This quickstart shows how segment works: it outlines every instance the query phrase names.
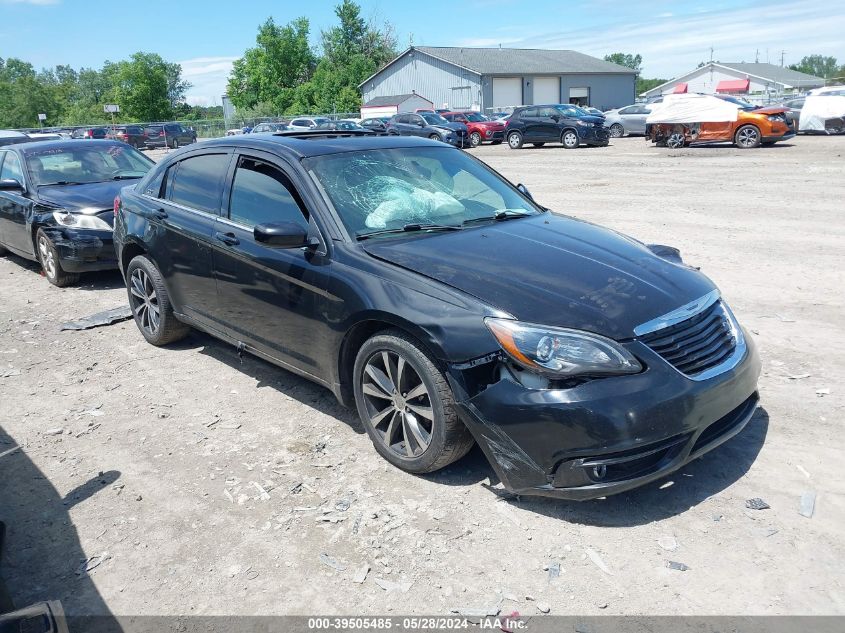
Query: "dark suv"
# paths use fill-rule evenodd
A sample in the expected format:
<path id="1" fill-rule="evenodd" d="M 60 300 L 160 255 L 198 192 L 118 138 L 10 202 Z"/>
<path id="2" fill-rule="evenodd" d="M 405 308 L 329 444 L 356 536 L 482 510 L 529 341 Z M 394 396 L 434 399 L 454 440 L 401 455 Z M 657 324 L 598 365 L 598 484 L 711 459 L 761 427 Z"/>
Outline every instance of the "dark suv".
<path id="1" fill-rule="evenodd" d="M 510 149 L 521 149 L 526 142 L 539 148 L 547 143 L 560 142 L 566 149 L 574 149 L 583 144 L 594 146 L 607 146 L 609 141 L 609 132 L 604 126 L 604 118 L 590 114 L 577 106 L 562 104 L 522 106 L 515 110 L 508 120 L 505 131 L 505 137 Z"/>
<path id="2" fill-rule="evenodd" d="M 418 113 L 406 113 L 394 115 L 386 127 L 388 134 L 396 134 L 406 136 L 418 136 L 441 141 L 462 148 L 472 146 L 469 136 L 467 126 L 462 123 L 454 123 L 447 120 L 439 114 L 432 112 L 420 112 Z"/>
<path id="3" fill-rule="evenodd" d="M 462 457 L 477 440 L 507 490 L 575 499 L 601 497 L 659 479 L 739 433 L 755 413 L 760 362 L 753 345 L 710 279 L 681 261 L 677 250 L 647 245 L 590 223 L 552 213 L 535 203 L 524 187 L 515 186 L 469 154 L 428 138 L 313 132 L 228 136 L 171 153 L 134 187 L 124 188 L 116 202 L 114 240 L 136 325 L 148 342 L 161 346 L 185 337 L 193 326 L 328 388 L 344 403 L 354 405 L 377 451 L 395 466 L 412 473 L 432 472 Z M 279 418 L 280 433 L 297 433 L 295 421 Z"/>
<path id="4" fill-rule="evenodd" d="M 72 139 L 107 139 L 108 130 L 104 127 L 94 127 L 92 128 L 77 128 L 72 131 L 71 136 Z"/>
<path id="5" fill-rule="evenodd" d="M 124 142 L 138 149 L 145 147 L 147 138 L 143 127 L 136 125 L 122 125 L 109 129 L 106 138 Z"/>
<path id="6" fill-rule="evenodd" d="M 146 137 L 146 146 L 150 148 L 156 148 L 167 147 L 175 149 L 181 146 L 190 144 L 196 142 L 196 131 L 184 127 L 177 123 L 167 123 L 165 124 L 156 124 L 147 126 L 144 130 Z"/>

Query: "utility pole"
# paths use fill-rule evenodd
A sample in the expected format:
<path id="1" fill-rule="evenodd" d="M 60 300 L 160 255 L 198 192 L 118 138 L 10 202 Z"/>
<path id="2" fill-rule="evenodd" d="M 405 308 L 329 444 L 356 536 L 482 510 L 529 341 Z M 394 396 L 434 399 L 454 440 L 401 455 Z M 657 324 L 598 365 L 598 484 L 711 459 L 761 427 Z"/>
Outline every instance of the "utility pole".
<path id="1" fill-rule="evenodd" d="M 757 49 L 755 53 L 755 63 L 759 63 L 759 49 Z"/>
<path id="2" fill-rule="evenodd" d="M 784 60 L 786 51 L 782 49 L 781 54 L 781 67 L 784 67 Z"/>
<path id="3" fill-rule="evenodd" d="M 710 50 L 710 62 L 712 65 L 713 61 L 713 57 L 714 49 L 711 45 Z"/>

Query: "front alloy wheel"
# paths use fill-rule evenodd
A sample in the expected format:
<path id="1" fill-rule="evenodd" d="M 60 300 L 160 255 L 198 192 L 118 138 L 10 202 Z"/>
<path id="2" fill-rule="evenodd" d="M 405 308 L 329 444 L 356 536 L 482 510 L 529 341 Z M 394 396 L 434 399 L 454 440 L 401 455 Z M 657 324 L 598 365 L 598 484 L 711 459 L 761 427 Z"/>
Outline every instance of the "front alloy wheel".
<path id="1" fill-rule="evenodd" d="M 66 287 L 74 284 L 78 282 L 80 277 L 78 273 L 68 273 L 63 270 L 59 261 L 58 253 L 53 243 L 43 229 L 39 229 L 36 235 L 37 256 L 46 277 L 49 282 L 58 287 Z"/>
<path id="2" fill-rule="evenodd" d="M 562 143 L 565 148 L 570 149 L 576 149 L 579 145 L 579 141 L 577 133 L 573 130 L 565 130 L 562 136 Z"/>
<path id="3" fill-rule="evenodd" d="M 155 337 L 159 331 L 161 324 L 160 306 L 156 290 L 149 276 L 141 267 L 134 269 L 131 275 L 129 287 L 131 309 L 142 332 L 151 337 Z"/>
<path id="4" fill-rule="evenodd" d="M 159 346 L 168 344 L 184 338 L 190 330 L 189 326 L 179 321 L 174 314 L 168 292 L 160 273 L 153 262 L 144 255 L 139 255 L 132 259 L 126 270 L 126 280 L 129 302 L 136 324 L 144 337 L 149 343 Z"/>
<path id="5" fill-rule="evenodd" d="M 482 138 L 479 132 L 475 131 L 470 134 L 470 140 L 472 147 L 478 147 L 482 142 Z"/>
<path id="6" fill-rule="evenodd" d="M 465 455 L 473 445 L 473 438 L 457 414 L 453 394 L 442 371 L 421 345 L 404 332 L 397 330 L 387 330 L 377 334 L 365 342 L 358 351 L 353 369 L 353 386 L 357 410 L 364 426 L 378 453 L 393 465 L 411 473 L 427 473 L 440 469 Z"/>
<path id="7" fill-rule="evenodd" d="M 609 127 L 610 136 L 614 138 L 618 138 L 624 136 L 624 129 L 622 125 L 618 123 L 614 123 Z"/>
<path id="8" fill-rule="evenodd" d="M 672 149 L 678 149 L 684 147 L 685 143 L 685 135 L 681 132 L 675 131 L 670 134 L 666 141 L 667 146 Z"/>
<path id="9" fill-rule="evenodd" d="M 508 134 L 508 144 L 511 149 L 521 149 L 523 145 L 523 140 L 522 135 L 518 132 L 515 131 Z"/>
<path id="10" fill-rule="evenodd" d="M 747 125 L 740 128 L 736 133 L 735 142 L 738 148 L 745 149 L 757 148 L 761 143 L 761 135 L 759 130 L 753 125 Z"/>

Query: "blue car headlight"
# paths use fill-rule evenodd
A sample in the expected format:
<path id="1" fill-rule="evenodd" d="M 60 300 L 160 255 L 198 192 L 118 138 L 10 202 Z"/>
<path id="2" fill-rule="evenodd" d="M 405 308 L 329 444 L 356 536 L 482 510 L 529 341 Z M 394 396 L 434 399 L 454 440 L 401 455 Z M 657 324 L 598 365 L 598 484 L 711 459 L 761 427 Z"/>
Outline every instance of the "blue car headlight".
<path id="1" fill-rule="evenodd" d="M 579 375 L 607 375 L 639 373 L 643 366 L 627 350 L 611 339 L 585 331 L 524 323 L 510 319 L 487 317 L 484 322 L 507 355 L 520 366 L 548 376 L 561 378 Z"/>

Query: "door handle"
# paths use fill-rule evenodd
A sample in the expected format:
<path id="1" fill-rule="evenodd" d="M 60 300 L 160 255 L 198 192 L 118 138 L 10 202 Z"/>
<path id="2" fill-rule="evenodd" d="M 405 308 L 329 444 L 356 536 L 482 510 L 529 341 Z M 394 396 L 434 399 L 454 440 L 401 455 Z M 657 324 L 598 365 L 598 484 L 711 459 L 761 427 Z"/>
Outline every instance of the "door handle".
<path id="1" fill-rule="evenodd" d="M 241 242 L 235 235 L 234 233 L 228 232 L 230 233 L 215 232 L 215 238 L 220 241 L 227 245 L 234 246 L 232 245 L 237 245 Z"/>
<path id="2" fill-rule="evenodd" d="M 158 208 L 152 212 L 152 216 L 157 219 L 165 219 L 169 216 L 165 209 L 161 208 Z"/>

